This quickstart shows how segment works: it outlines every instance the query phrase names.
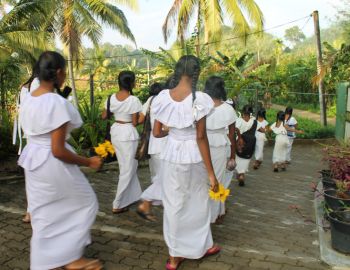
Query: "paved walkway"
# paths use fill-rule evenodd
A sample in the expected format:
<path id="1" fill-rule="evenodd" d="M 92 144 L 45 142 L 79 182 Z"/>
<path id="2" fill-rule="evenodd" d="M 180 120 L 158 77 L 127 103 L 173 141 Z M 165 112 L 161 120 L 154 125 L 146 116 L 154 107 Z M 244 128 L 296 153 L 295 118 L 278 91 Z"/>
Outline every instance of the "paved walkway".
<path id="1" fill-rule="evenodd" d="M 213 226 L 213 234 L 216 242 L 224 248 L 220 255 L 196 261 L 186 261 L 179 270 L 201 269 L 206 270 L 245 270 L 268 269 L 275 270 L 331 269 L 319 261 L 319 252 L 317 228 L 314 223 L 313 194 L 310 190 L 310 182 L 315 180 L 317 176 L 316 171 L 322 168 L 321 162 L 321 149 L 316 146 L 303 145 L 294 147 L 294 160 L 287 172 L 273 173 L 271 169 L 271 147 L 266 148 L 266 161 L 259 171 L 252 171 L 248 174 L 246 187 L 240 189 L 235 181 L 231 186 L 233 195 L 228 201 L 229 213 L 223 225 Z M 111 203 L 114 197 L 116 177 L 116 171 L 107 171 L 88 175 L 98 196 L 100 203 L 100 211 L 92 233 L 93 243 L 87 248 L 86 256 L 101 258 L 107 270 L 132 270 L 151 269 L 156 270 L 165 269 L 165 262 L 167 258 L 167 249 L 162 239 L 162 222 L 155 223 L 145 222 L 135 214 L 135 206 L 127 213 L 117 216 L 111 214 Z M 24 184 L 20 179 L 12 182 L 0 183 L 0 270 L 28 269 L 29 253 L 29 244 L 31 233 L 30 225 L 22 224 L 21 220 L 25 205 Z M 140 168 L 139 174 L 144 188 L 149 182 L 149 173 L 147 168 Z M 290 209 L 297 205 L 304 217 Z M 162 208 L 156 208 L 156 214 L 161 221 Z"/>
<path id="2" fill-rule="evenodd" d="M 293 109 L 293 113 L 296 117 L 297 116 L 313 120 L 317 122 L 320 122 L 320 115 L 316 113 L 311 112 L 297 109 Z M 274 104 L 272 104 L 272 109 L 285 111 L 285 106 Z M 335 126 L 336 122 L 336 118 L 334 117 L 328 117 L 327 119 L 327 123 L 332 125 Z"/>

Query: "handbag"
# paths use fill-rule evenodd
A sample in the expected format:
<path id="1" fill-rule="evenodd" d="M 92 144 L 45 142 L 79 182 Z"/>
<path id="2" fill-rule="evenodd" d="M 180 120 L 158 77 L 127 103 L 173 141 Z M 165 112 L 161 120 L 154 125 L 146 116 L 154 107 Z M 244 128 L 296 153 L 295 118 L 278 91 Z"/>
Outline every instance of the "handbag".
<path id="1" fill-rule="evenodd" d="M 137 149 L 135 156 L 135 159 L 139 161 L 150 159 L 150 155 L 148 153 L 149 141 L 151 134 L 152 127 L 151 126 L 150 111 L 152 102 L 154 98 L 154 96 L 151 100 L 149 105 L 145 116 L 145 120 L 143 125 L 143 129 Z"/>

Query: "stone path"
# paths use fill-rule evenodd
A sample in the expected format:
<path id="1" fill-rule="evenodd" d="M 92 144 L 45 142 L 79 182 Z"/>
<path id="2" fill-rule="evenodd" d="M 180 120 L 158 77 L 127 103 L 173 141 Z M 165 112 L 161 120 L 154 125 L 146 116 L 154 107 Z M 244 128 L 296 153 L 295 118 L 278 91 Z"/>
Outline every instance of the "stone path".
<path id="1" fill-rule="evenodd" d="M 233 196 L 228 199 L 228 215 L 223 224 L 213 226 L 213 234 L 216 242 L 222 246 L 223 250 L 219 255 L 196 261 L 186 261 L 179 270 L 201 269 L 206 270 L 240 270 L 269 269 L 274 270 L 331 269 L 319 261 L 319 250 L 317 238 L 317 226 L 311 221 L 315 220 L 312 201 L 314 196 L 309 187 L 311 182 L 317 178 L 317 170 L 321 169 L 321 149 L 314 145 L 294 146 L 294 160 L 287 172 L 273 173 L 271 169 L 271 157 L 272 147 L 266 148 L 266 161 L 259 171 L 252 171 L 248 174 L 246 187 L 240 189 L 235 181 L 231 185 Z M 160 222 L 155 223 L 145 222 L 135 214 L 135 206 L 127 213 L 117 216 L 111 214 L 111 203 L 114 197 L 116 177 L 116 171 L 106 171 L 102 173 L 89 174 L 89 178 L 98 196 L 100 203 L 100 211 L 92 232 L 93 243 L 86 250 L 86 256 L 99 258 L 103 261 L 106 270 L 132 270 L 151 269 L 156 270 L 165 269 L 165 262 L 167 258 L 167 249 L 162 239 L 161 208 L 154 209 Z M 28 269 L 29 261 L 29 244 L 31 233 L 30 225 L 22 224 L 21 220 L 25 205 L 24 184 L 22 180 L 0 183 L 0 270 Z M 147 168 L 140 168 L 139 173 L 143 188 L 149 184 L 149 173 Z M 296 206 L 304 217 L 295 212 Z"/>
<path id="2" fill-rule="evenodd" d="M 297 116 L 305 118 L 316 121 L 316 122 L 320 122 L 320 115 L 316 113 L 311 112 L 297 109 L 293 109 L 293 114 Z M 271 108 L 276 110 L 280 110 L 284 111 L 285 110 L 285 106 L 274 104 L 273 103 Z M 335 126 L 336 122 L 336 118 L 334 117 L 327 117 L 327 123 L 331 125 Z"/>

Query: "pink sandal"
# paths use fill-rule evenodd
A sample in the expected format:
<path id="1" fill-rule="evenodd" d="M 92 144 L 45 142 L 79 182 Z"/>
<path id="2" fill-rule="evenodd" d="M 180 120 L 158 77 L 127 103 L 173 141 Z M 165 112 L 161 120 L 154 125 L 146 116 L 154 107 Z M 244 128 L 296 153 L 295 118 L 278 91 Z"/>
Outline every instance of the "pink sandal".
<path id="1" fill-rule="evenodd" d="M 213 246 L 212 248 L 208 249 L 206 253 L 203 257 L 203 258 L 211 256 L 218 254 L 221 250 L 221 247 L 217 246 Z"/>
<path id="2" fill-rule="evenodd" d="M 175 267 L 170 264 L 170 260 L 167 260 L 166 267 L 167 270 L 176 270 L 180 267 L 183 262 L 184 262 L 185 258 L 181 258 L 180 260 Z"/>

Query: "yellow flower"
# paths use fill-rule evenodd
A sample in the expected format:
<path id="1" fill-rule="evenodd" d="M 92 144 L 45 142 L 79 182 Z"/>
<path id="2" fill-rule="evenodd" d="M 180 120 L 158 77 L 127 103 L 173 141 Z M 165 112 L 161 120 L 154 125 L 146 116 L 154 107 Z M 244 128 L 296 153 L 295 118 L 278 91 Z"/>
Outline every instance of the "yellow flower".
<path id="1" fill-rule="evenodd" d="M 225 188 L 221 183 L 217 192 L 215 192 L 210 189 L 209 192 L 209 196 L 212 200 L 219 201 L 219 199 L 222 203 L 225 202 L 230 193 L 230 190 Z"/>
<path id="2" fill-rule="evenodd" d="M 98 147 L 94 147 L 96 154 L 103 158 L 107 157 L 108 155 L 108 151 L 107 153 L 106 149 L 103 144 L 99 144 Z"/>
<path id="3" fill-rule="evenodd" d="M 110 141 L 106 140 L 104 144 L 106 151 L 113 156 L 115 155 L 115 150 L 113 146 Z"/>

